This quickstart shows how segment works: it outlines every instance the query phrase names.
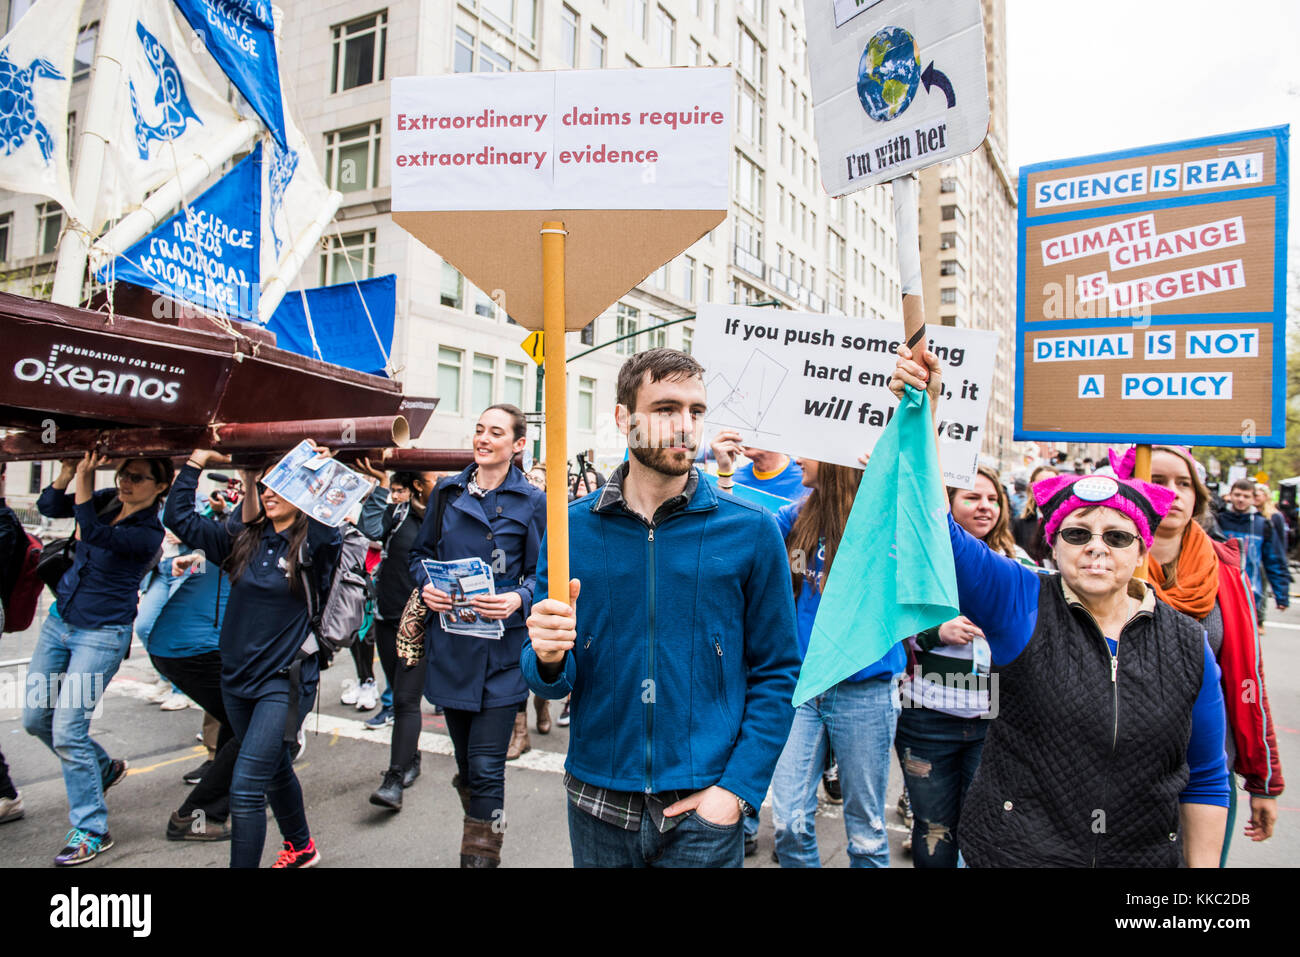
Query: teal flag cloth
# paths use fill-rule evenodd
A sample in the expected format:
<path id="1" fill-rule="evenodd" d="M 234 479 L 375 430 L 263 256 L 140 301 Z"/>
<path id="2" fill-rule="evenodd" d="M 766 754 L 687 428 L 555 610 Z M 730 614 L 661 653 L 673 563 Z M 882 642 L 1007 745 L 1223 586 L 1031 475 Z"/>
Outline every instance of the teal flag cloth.
<path id="1" fill-rule="evenodd" d="M 872 452 L 826 582 L 792 702 L 798 706 L 880 659 L 897 641 L 960 615 L 952 551 L 945 520 L 947 510 L 927 394 L 908 387 L 902 402 Z"/>

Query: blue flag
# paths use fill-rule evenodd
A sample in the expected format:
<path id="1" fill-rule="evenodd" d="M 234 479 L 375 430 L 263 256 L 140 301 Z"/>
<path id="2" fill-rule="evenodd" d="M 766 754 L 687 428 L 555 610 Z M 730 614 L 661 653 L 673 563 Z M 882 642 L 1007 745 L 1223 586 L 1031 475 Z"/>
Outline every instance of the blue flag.
<path id="1" fill-rule="evenodd" d="M 277 337 L 277 345 L 282 349 L 363 372 L 386 376 L 386 355 L 390 354 L 395 322 L 395 274 L 375 278 L 287 293 L 266 325 Z M 320 352 L 313 346 L 312 331 Z M 305 311 L 303 303 L 304 294 L 308 303 Z"/>
<path id="2" fill-rule="evenodd" d="M 260 294 L 261 144 L 215 184 L 114 260 L 96 271 L 99 282 L 127 281 L 216 312 L 243 319 L 256 319 Z"/>
<path id="3" fill-rule="evenodd" d="M 231 81 L 261 118 L 281 148 L 288 150 L 271 5 L 269 0 L 175 0 L 177 7 L 194 31 L 201 37 L 209 52 Z"/>
<path id="4" fill-rule="evenodd" d="M 828 575 L 793 700 L 796 707 L 879 660 L 898 640 L 959 616 L 952 550 L 945 519 L 947 511 L 927 394 L 910 389 L 873 450 Z"/>

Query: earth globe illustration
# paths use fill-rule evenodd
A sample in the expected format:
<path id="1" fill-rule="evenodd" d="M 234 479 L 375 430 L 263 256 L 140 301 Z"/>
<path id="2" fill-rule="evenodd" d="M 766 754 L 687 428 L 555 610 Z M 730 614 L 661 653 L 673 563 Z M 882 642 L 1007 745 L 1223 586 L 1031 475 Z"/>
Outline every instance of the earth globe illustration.
<path id="1" fill-rule="evenodd" d="M 861 104 L 871 119 L 882 122 L 891 120 L 908 108 L 920 82 L 921 67 L 914 39 L 908 31 L 899 27 L 884 27 L 871 37 L 864 50 L 859 63 L 857 89 Z"/>

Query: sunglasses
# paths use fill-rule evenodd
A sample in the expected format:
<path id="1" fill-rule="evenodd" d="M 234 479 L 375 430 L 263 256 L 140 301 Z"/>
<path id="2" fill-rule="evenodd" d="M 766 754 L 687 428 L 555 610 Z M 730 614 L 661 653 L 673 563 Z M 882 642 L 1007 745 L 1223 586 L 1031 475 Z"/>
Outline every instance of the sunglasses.
<path id="1" fill-rule="evenodd" d="M 1104 544 L 1112 548 L 1120 549 L 1127 548 L 1139 539 L 1138 535 L 1123 530 L 1111 529 L 1098 534 L 1078 526 L 1072 526 L 1059 529 L 1059 537 L 1070 545 L 1077 546 L 1083 546 L 1089 544 L 1093 538 L 1100 537 Z"/>
<path id="2" fill-rule="evenodd" d="M 148 473 L 138 473 L 123 471 L 116 474 L 118 482 L 125 481 L 132 485 L 140 484 L 144 482 L 153 480 L 153 476 Z"/>

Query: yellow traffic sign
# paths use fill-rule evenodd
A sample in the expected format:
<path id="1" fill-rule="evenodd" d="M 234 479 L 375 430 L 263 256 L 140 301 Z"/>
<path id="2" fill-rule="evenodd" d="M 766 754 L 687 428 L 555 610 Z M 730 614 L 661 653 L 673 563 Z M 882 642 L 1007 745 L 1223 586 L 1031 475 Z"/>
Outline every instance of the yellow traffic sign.
<path id="1" fill-rule="evenodd" d="M 528 335 L 526 339 L 521 343 L 521 347 L 525 353 L 529 355 L 538 366 L 542 365 L 544 357 L 543 340 L 543 333 L 540 331 L 534 331 Z"/>

